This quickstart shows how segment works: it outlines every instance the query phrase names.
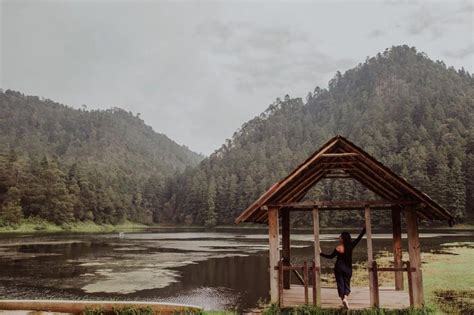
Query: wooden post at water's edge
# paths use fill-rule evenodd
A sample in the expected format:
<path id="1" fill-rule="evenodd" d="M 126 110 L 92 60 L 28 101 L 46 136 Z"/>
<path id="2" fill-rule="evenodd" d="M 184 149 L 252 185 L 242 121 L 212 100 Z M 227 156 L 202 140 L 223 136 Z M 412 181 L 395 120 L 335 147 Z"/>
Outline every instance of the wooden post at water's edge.
<path id="1" fill-rule="evenodd" d="M 409 270 L 408 272 L 411 273 L 412 291 L 413 297 L 412 295 L 413 306 L 418 308 L 423 307 L 424 303 L 423 281 L 422 280 L 421 264 L 420 245 L 418 231 L 418 224 L 416 211 L 414 210 L 405 209 L 404 213 L 406 220 L 408 241 L 408 245 L 409 257 L 411 268 L 416 269 L 413 272 Z"/>
<path id="2" fill-rule="evenodd" d="M 369 287 L 370 305 L 373 307 L 379 307 L 379 294 L 378 285 L 373 273 L 378 271 L 372 269 L 373 263 L 373 252 L 372 241 L 371 218 L 371 210 L 369 206 L 365 206 L 365 219 L 367 238 L 367 252 L 368 256 L 369 278 Z"/>
<path id="3" fill-rule="evenodd" d="M 314 268 L 313 273 L 314 277 L 313 282 L 313 304 L 317 306 L 321 306 L 321 276 L 320 269 L 321 265 L 320 260 L 320 254 L 319 250 L 320 246 L 320 234 L 319 209 L 315 206 L 312 211 L 313 221 L 314 245 L 314 265 L 313 263 Z"/>
<path id="4" fill-rule="evenodd" d="M 290 253 L 290 211 L 287 209 L 283 210 L 281 215 L 282 233 L 282 257 L 284 266 L 291 266 Z M 286 269 L 283 273 L 283 285 L 284 289 L 290 289 L 291 279 L 291 271 Z"/>
<path id="5" fill-rule="evenodd" d="M 393 243 L 394 265 L 395 268 L 402 268 L 402 255 L 401 232 L 401 212 L 399 208 L 394 207 L 391 211 L 392 216 L 393 238 Z M 403 276 L 403 271 L 395 271 L 395 289 L 398 291 L 404 289 Z"/>
<path id="6" fill-rule="evenodd" d="M 268 224 L 269 246 L 269 262 L 270 284 L 270 303 L 278 303 L 278 272 L 275 268 L 279 263 L 280 258 L 279 247 L 279 218 L 278 214 L 279 210 L 278 207 L 268 207 Z"/>

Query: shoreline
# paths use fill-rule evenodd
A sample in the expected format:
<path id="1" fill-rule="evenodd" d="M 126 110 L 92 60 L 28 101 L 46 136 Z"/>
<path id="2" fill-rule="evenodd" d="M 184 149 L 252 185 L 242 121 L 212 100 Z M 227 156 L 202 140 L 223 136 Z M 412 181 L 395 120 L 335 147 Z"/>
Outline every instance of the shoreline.
<path id="1" fill-rule="evenodd" d="M 148 225 L 127 221 L 116 225 L 108 224 L 99 224 L 91 221 L 81 222 L 77 222 L 61 225 L 57 225 L 46 221 L 35 219 L 26 219 L 16 227 L 4 226 L 0 228 L 0 235 L 13 234 L 39 234 L 84 233 L 102 233 L 125 232 L 153 232 L 153 230 L 167 230 L 180 229 L 178 230 L 223 232 L 230 231 L 258 231 L 267 232 L 267 225 L 219 225 L 211 228 L 204 226 L 193 225 L 191 226 L 161 224 Z M 420 232 L 451 231 L 474 231 L 474 223 L 466 223 L 457 225 L 450 227 L 442 225 L 438 226 L 420 226 Z M 335 230 L 347 230 L 351 232 L 358 231 L 358 227 L 335 227 L 322 227 L 321 232 L 325 231 L 334 233 Z M 295 227 L 291 229 L 297 233 L 312 232 L 312 227 Z M 374 231 L 384 233 L 391 232 L 391 227 L 378 227 Z"/>

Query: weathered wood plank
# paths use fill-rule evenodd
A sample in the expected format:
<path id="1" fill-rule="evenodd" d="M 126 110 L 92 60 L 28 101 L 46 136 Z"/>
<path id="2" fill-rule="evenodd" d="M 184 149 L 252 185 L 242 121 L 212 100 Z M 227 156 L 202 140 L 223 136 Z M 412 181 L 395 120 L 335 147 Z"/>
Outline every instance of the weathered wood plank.
<path id="1" fill-rule="evenodd" d="M 44 312 L 72 313 L 77 314 L 81 313 L 86 309 L 101 309 L 107 312 L 112 312 L 116 309 L 128 307 L 141 308 L 149 308 L 155 313 L 164 315 L 180 313 L 195 312 L 203 309 L 197 306 L 176 304 L 172 303 L 147 302 L 127 301 L 84 301 L 56 300 L 0 300 L 0 310 L 22 310 Z"/>
<path id="2" fill-rule="evenodd" d="M 380 287 L 380 307 L 391 309 L 409 308 L 409 299 L 408 292 L 404 291 L 397 291 L 393 288 L 384 287 Z M 352 287 L 349 301 L 351 309 L 363 309 L 371 307 L 369 300 L 369 288 L 365 287 Z M 293 285 L 290 290 L 284 290 L 285 301 L 284 306 L 296 306 L 305 304 L 304 295 L 304 287 L 301 285 Z M 337 293 L 337 289 L 335 288 L 321 287 L 321 307 L 326 308 L 339 308 L 341 305 L 341 301 Z"/>
<path id="3" fill-rule="evenodd" d="M 284 287 L 284 276 L 283 263 L 281 259 L 278 263 L 278 302 L 280 307 L 282 307 L 284 303 L 284 293 L 283 295 Z"/>
<path id="4" fill-rule="evenodd" d="M 359 154 L 354 152 L 343 152 L 341 153 L 325 153 L 321 155 L 322 158 L 335 157 L 335 158 L 344 157 L 355 157 L 359 156 Z"/>
<path id="5" fill-rule="evenodd" d="M 372 237 L 371 214 L 371 210 L 368 205 L 365 209 L 365 220 L 367 240 L 368 266 L 373 266 L 373 256 Z M 379 307 L 379 298 L 378 285 L 375 283 L 376 281 L 373 270 L 369 270 L 369 283 L 370 301 L 370 305 L 374 307 Z"/>
<path id="6" fill-rule="evenodd" d="M 305 304 L 308 304 L 309 298 L 308 290 L 309 280 L 309 276 L 307 262 L 305 259 L 304 264 L 303 272 L 304 284 L 304 294 Z"/>
<path id="7" fill-rule="evenodd" d="M 411 267 L 415 269 L 411 274 L 413 297 L 413 307 L 422 307 L 424 304 L 424 297 L 422 276 L 421 267 L 420 240 L 419 242 L 417 215 L 415 211 L 404 210 L 406 220 L 407 228 L 408 245 L 409 257 Z"/>
<path id="8" fill-rule="evenodd" d="M 268 223 L 269 245 L 269 261 L 270 283 L 270 295 L 272 303 L 278 303 L 278 271 L 273 268 L 278 265 L 280 259 L 279 250 L 279 226 L 278 207 L 269 207 L 268 214 Z"/>
<path id="9" fill-rule="evenodd" d="M 412 276 L 412 272 L 408 272 L 407 275 L 408 290 L 409 296 L 410 306 L 412 306 L 414 305 L 413 296 L 413 291 L 412 282 L 413 284 Z M 407 270 L 412 270 L 411 265 L 409 261 L 406 262 Z"/>
<path id="10" fill-rule="evenodd" d="M 396 200 L 364 200 L 360 201 L 356 200 L 338 201 L 313 201 L 291 202 L 286 202 L 271 204 L 267 206 L 289 208 L 307 209 L 311 210 L 315 207 L 317 207 L 321 210 L 328 208 L 348 208 L 346 209 L 357 208 L 357 209 L 364 208 L 368 205 L 374 208 L 391 208 L 395 206 L 406 205 L 413 206 L 419 204 L 409 200 L 398 199 Z"/>
<path id="11" fill-rule="evenodd" d="M 391 212 L 392 216 L 393 238 L 393 244 L 394 266 L 396 268 L 402 268 L 402 248 L 401 217 L 401 212 L 399 208 L 394 207 Z M 403 275 L 403 271 L 395 271 L 395 290 L 404 290 Z"/>
<path id="12" fill-rule="evenodd" d="M 290 253 L 291 255 L 290 248 L 290 213 L 288 209 L 283 210 L 281 215 L 282 231 L 282 257 L 284 266 L 290 266 L 291 262 Z M 291 278 L 291 272 L 288 270 L 284 270 L 283 275 L 283 286 L 286 290 L 290 288 Z"/>
<path id="13" fill-rule="evenodd" d="M 313 278 L 314 276 L 313 283 L 313 304 L 319 306 L 321 305 L 321 277 L 320 270 L 321 266 L 319 249 L 320 247 L 320 227 L 319 210 L 317 207 L 313 207 L 312 213 L 313 221 L 314 246 L 314 265 L 315 269 L 313 271 Z"/>

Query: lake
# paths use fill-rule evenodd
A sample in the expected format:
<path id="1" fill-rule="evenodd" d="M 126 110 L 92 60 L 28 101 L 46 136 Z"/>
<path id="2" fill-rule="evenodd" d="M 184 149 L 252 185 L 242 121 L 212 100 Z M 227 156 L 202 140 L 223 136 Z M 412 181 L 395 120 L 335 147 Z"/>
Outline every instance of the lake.
<path id="1" fill-rule="evenodd" d="M 102 299 L 156 301 L 182 303 L 202 306 L 207 309 L 248 309 L 256 306 L 259 300 L 268 299 L 269 282 L 268 275 L 268 252 L 266 231 L 253 229 L 210 232 L 181 229 L 154 229 L 146 232 L 118 234 L 46 234 L 0 235 L 0 297 L 20 299 Z M 431 231 L 421 234 L 422 251 L 439 251 L 443 243 L 473 241 L 474 231 Z M 292 262 L 312 259 L 312 234 L 296 233 L 292 235 Z M 374 241 L 375 254 L 391 250 L 391 234 L 376 233 Z M 323 252 L 330 252 L 334 246 L 338 235 L 336 232 L 321 234 Z M 354 262 L 366 261 L 366 241 L 362 241 L 354 252 Z M 323 260 L 323 272 L 331 272 L 333 261 Z"/>

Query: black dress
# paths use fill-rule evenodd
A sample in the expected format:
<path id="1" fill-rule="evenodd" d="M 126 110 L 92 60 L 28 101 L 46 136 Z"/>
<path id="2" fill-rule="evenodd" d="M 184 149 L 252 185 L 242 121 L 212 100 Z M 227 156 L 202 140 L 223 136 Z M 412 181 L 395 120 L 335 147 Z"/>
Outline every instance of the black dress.
<path id="1" fill-rule="evenodd" d="M 351 244 L 351 248 L 344 248 L 344 253 L 339 253 L 336 249 L 330 254 L 320 253 L 320 256 L 326 258 L 331 259 L 337 257 L 336 264 L 335 262 L 334 272 L 337 284 L 338 294 L 342 299 L 345 294 L 347 297 L 350 293 L 350 282 L 352 275 L 352 251 L 359 242 L 365 233 L 366 229 L 364 228 L 359 235 Z"/>

